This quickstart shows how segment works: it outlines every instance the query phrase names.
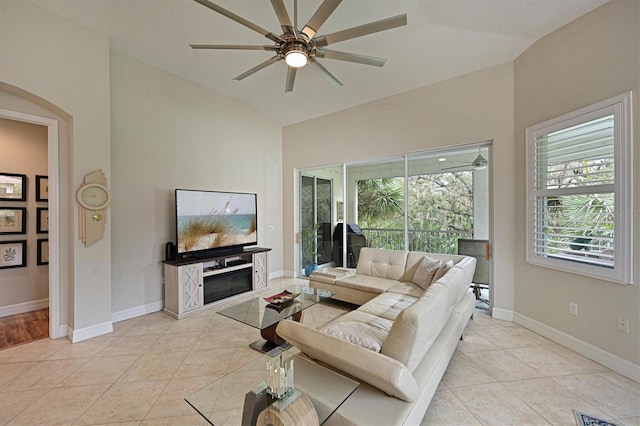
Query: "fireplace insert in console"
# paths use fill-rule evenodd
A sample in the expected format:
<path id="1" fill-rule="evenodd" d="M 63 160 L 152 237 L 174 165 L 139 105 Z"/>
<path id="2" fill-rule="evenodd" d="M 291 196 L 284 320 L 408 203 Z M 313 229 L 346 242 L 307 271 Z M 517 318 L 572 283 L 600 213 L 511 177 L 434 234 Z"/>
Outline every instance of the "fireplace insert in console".
<path id="1" fill-rule="evenodd" d="M 252 291 L 252 268 L 246 268 L 216 275 L 204 276 L 204 304 L 206 304 L 245 292 Z"/>

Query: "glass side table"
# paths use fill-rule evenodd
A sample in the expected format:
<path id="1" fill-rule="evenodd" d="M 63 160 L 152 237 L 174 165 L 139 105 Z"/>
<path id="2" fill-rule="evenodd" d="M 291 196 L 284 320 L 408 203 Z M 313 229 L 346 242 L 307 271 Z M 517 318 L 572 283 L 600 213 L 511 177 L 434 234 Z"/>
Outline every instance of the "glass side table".
<path id="1" fill-rule="evenodd" d="M 212 425 L 243 425 L 243 411 L 246 393 L 264 384 L 267 361 L 281 354 L 285 360 L 293 358 L 294 362 L 294 388 L 311 401 L 319 419 L 319 424 L 323 424 L 358 387 L 359 383 L 317 364 L 310 360 L 298 354 L 296 349 L 285 350 L 278 348 L 261 356 L 246 365 L 219 379 L 200 390 L 186 397 L 185 400 L 204 418 Z"/>
<path id="2" fill-rule="evenodd" d="M 337 293 L 304 286 L 286 286 L 286 291 L 299 295 L 289 302 L 279 305 L 275 305 L 266 301 L 264 296 L 257 297 L 221 310 L 216 313 L 251 326 L 260 330 L 262 338 L 250 344 L 252 348 L 265 353 L 281 345 L 289 345 L 276 334 L 275 330 L 279 322 L 284 319 L 289 318 L 301 322 L 304 310 L 331 297 Z"/>

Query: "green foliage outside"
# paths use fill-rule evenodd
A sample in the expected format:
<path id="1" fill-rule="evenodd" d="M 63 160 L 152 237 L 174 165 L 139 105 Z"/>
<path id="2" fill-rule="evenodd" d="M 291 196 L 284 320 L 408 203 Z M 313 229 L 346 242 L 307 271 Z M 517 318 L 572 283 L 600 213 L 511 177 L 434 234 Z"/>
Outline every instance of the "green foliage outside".
<path id="1" fill-rule="evenodd" d="M 409 246 L 410 250 L 433 251 L 448 253 L 455 253 L 457 249 L 457 239 L 461 237 L 469 237 L 473 229 L 472 217 L 473 213 L 473 198 L 472 171 L 412 176 L 408 182 L 408 206 Z M 379 179 L 363 180 L 358 182 L 358 222 L 361 228 L 365 229 L 370 246 L 397 249 L 402 249 L 404 245 L 404 178 L 383 178 Z"/>
<path id="2" fill-rule="evenodd" d="M 472 205 L 473 201 L 472 178 L 472 172 L 454 172 L 410 177 L 408 185 L 409 229 L 414 230 L 439 230 L 472 231 Z M 384 178 L 358 181 L 358 222 L 361 227 L 366 228 L 403 229 L 404 225 L 403 213 L 404 209 L 404 199 L 403 178 Z"/>
<path id="3" fill-rule="evenodd" d="M 316 225 L 302 230 L 301 235 L 302 253 L 303 261 L 303 265 L 310 264 L 314 264 L 316 260 L 316 244 L 317 232 L 320 226 Z"/>
<path id="4" fill-rule="evenodd" d="M 403 178 L 382 178 L 378 179 L 362 180 L 357 182 L 358 198 L 358 222 L 361 228 L 402 228 L 403 220 L 404 200 Z"/>
<path id="5" fill-rule="evenodd" d="M 538 202 L 543 204 L 539 211 L 544 212 L 541 217 L 544 221 L 544 231 L 548 237 L 547 243 L 550 254 L 561 253 L 569 249 L 576 251 L 584 251 L 613 249 L 615 217 L 614 208 L 614 192 L 605 193 L 579 194 L 540 197 Z M 558 189 L 594 186 L 614 182 L 614 169 L 613 164 L 607 157 L 595 159 L 570 161 L 548 166 L 541 175 L 539 186 L 551 189 Z"/>

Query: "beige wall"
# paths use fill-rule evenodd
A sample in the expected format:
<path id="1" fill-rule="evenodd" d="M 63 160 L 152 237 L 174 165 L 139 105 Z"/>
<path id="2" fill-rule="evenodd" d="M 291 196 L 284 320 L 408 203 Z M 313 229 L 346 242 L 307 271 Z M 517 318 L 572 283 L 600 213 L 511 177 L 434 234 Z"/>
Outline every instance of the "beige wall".
<path id="1" fill-rule="evenodd" d="M 340 163 L 449 146 L 492 140 L 494 148 L 493 162 L 494 223 L 500 224 L 493 229 L 493 249 L 495 264 L 494 306 L 499 309 L 513 310 L 514 217 L 512 210 L 503 207 L 513 205 L 514 200 L 513 91 L 512 64 L 503 64 L 409 92 L 287 127 L 283 130 L 284 262 L 286 272 L 292 275 L 297 256 L 297 247 L 294 243 L 297 218 L 294 187 L 295 169 Z"/>
<path id="2" fill-rule="evenodd" d="M 121 312 L 147 305 L 162 305 L 162 282 L 160 261 L 164 252 L 164 243 L 173 239 L 173 189 L 177 187 L 257 192 L 259 203 L 259 244 L 275 249 L 270 253 L 270 271 L 275 276 L 282 270 L 281 128 L 244 105 L 128 58 L 114 54 L 113 76 L 111 80 L 109 38 L 21 0 L 3 0 L 0 4 L 0 90 L 0 108 L 60 119 L 60 271 L 61 325 L 67 324 L 90 335 L 109 331 L 112 312 Z M 99 169 L 105 171 L 113 197 L 104 238 L 86 249 L 79 241 L 76 192 L 85 174 Z M 111 125 L 111 113 L 116 123 Z"/>
<path id="3" fill-rule="evenodd" d="M 634 156 L 636 213 L 640 196 L 638 172 L 640 150 L 638 142 L 638 92 L 640 80 L 639 2 L 634 0 L 616 0 L 609 3 L 535 43 L 515 61 L 515 121 L 516 149 L 515 162 L 517 170 L 525 170 L 525 129 L 535 124 L 630 90 L 634 91 Z M 517 313 L 574 337 L 635 364 L 640 364 L 640 255 L 640 218 L 635 214 L 635 285 L 627 286 L 525 264 L 525 172 L 515 174 L 518 195 L 515 201 L 516 225 L 516 242 L 515 309 Z M 617 320 L 619 316 L 630 320 L 631 334 L 617 333 Z M 569 302 L 578 303 L 578 317 L 569 315 Z"/>
<path id="4" fill-rule="evenodd" d="M 64 166 L 70 157 L 70 124 L 65 114 L 51 107 L 56 113 L 32 101 L 33 95 L 19 90 L 0 82 L 0 104 L 4 111 L 19 111 L 35 117 L 43 117 L 47 120 L 55 120 L 58 124 L 58 154 L 61 166 L 58 171 L 58 179 L 61 187 L 69 187 L 70 173 L 67 166 Z M 67 218 L 58 220 L 59 232 L 59 252 L 66 254 L 66 261 L 62 258 L 58 269 L 59 281 L 58 297 L 59 311 L 58 324 L 60 337 L 66 334 L 65 325 L 73 323 L 73 301 L 70 296 L 73 289 L 72 285 L 73 263 L 68 254 L 72 249 L 71 242 L 75 237 L 71 231 L 71 220 L 67 213 Z M 64 206 L 68 205 L 68 199 L 72 194 L 63 192 L 58 194 L 60 210 L 64 212 Z M 53 219 L 50 211 L 50 238 L 53 233 Z M 50 263 L 49 270 L 49 276 L 55 275 L 55 268 Z M 49 203 L 50 210 L 55 203 L 52 198 Z M 51 180 L 52 171 L 48 169 L 49 175 Z M 50 319 L 54 319 L 50 310 Z M 54 298 L 49 293 L 49 299 Z M 50 246 L 54 242 L 50 239 Z M 9 118 L 15 121 L 15 117 Z M 51 145 L 47 145 L 48 151 Z"/>
<path id="5" fill-rule="evenodd" d="M 20 92 L 30 96 L 32 102 L 65 117 L 71 125 L 68 133 L 60 135 L 61 153 L 59 163 L 61 174 L 60 185 L 60 229 L 64 231 L 60 239 L 60 254 L 61 298 L 69 291 L 70 304 L 67 312 L 62 312 L 60 318 L 67 319 L 70 326 L 77 330 L 95 328 L 98 332 L 110 328 L 111 268 L 111 239 L 109 226 L 104 239 L 86 249 L 77 239 L 77 210 L 75 202 L 75 192 L 80 185 L 85 174 L 101 168 L 109 177 L 110 171 L 109 76 L 109 42 L 108 37 L 67 20 L 22 0 L 1 0 L 0 5 L 0 85 L 14 94 Z M 16 108 L 24 108 L 26 113 L 33 106 L 15 101 Z"/>
<path id="6" fill-rule="evenodd" d="M 121 312 L 147 305 L 150 310 L 163 305 L 162 264 L 165 242 L 175 242 L 175 221 L 174 192 L 176 188 L 258 193 L 258 240 L 260 245 L 274 249 L 269 254 L 269 268 L 272 275 L 278 275 L 282 269 L 282 234 L 281 127 L 244 104 L 113 51 L 111 56 L 112 174 L 113 195 L 112 209 L 112 309 L 118 318 Z"/>
<path id="7" fill-rule="evenodd" d="M 23 268 L 16 268 L 0 270 L 0 308 L 48 298 L 48 265 L 37 265 L 37 239 L 47 238 L 47 234 L 36 234 L 36 215 L 38 207 L 47 207 L 47 202 L 36 202 L 36 195 L 35 190 L 36 180 L 35 175 L 48 175 L 47 138 L 47 127 L 13 120 L 0 119 L 0 172 L 23 174 L 27 175 L 27 202 L 0 202 L 0 207 L 25 207 L 27 211 L 26 217 L 27 225 L 26 234 L 12 235 L 0 235 L 0 241 L 6 241 L 27 240 L 27 266 Z"/>

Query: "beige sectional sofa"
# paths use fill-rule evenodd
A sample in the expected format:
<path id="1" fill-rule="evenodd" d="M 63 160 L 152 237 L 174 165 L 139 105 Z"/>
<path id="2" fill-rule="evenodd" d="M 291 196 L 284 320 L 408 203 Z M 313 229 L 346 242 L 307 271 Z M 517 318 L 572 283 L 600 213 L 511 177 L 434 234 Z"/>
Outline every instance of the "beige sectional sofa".
<path id="1" fill-rule="evenodd" d="M 335 416 L 356 424 L 378 425 L 420 424 L 430 402 L 475 306 L 475 297 L 468 291 L 475 269 L 476 259 L 471 257 L 367 248 L 361 251 L 355 274 L 320 281 L 314 280 L 311 285 L 325 288 L 330 287 L 350 301 L 365 300 L 360 307 L 339 317 L 331 323 L 318 329 L 290 320 L 281 321 L 277 328 L 278 334 L 310 357 L 361 382 L 360 386 L 340 408 Z M 426 290 L 413 282 L 417 271 L 424 275 L 424 264 L 431 259 L 454 264 L 442 276 L 426 286 Z"/>

